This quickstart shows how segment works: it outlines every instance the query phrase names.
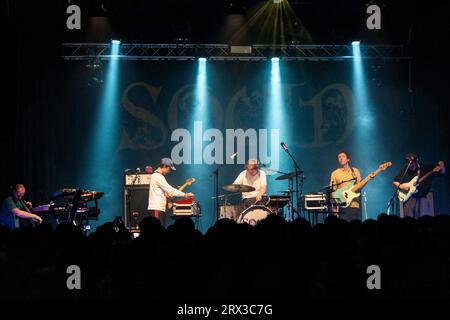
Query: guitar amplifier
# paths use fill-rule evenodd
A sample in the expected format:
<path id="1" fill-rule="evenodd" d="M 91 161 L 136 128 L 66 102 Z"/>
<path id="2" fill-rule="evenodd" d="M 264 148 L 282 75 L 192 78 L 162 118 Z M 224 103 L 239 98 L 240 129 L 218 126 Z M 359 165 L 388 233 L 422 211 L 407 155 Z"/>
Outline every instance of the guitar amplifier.
<path id="1" fill-rule="evenodd" d="M 123 190 L 123 201 L 124 219 L 125 227 L 129 228 L 134 229 L 138 228 L 140 221 L 144 218 L 149 216 L 147 208 L 148 206 L 148 194 L 149 190 L 148 186 L 141 185 L 133 186 L 125 186 Z"/>
<path id="2" fill-rule="evenodd" d="M 124 177 L 124 185 L 127 186 L 140 186 L 144 185 L 145 186 L 149 186 L 152 174 L 148 173 L 137 173 L 135 174 L 125 174 Z"/>

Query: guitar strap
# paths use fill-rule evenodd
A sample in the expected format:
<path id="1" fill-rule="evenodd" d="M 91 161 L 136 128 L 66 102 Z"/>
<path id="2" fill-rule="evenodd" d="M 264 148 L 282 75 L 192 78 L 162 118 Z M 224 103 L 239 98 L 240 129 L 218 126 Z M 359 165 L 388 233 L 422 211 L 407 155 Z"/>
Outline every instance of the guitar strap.
<path id="1" fill-rule="evenodd" d="M 356 175 L 354 171 L 353 167 L 350 166 L 351 171 L 352 173 L 352 177 L 356 179 L 357 179 Z M 358 182 L 355 180 L 354 183 L 355 184 Z"/>

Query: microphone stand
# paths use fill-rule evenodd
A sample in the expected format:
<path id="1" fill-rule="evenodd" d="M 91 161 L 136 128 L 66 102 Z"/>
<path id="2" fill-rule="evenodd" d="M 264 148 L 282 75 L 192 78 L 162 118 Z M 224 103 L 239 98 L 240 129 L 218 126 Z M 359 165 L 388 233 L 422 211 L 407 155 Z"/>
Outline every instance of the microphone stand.
<path id="1" fill-rule="evenodd" d="M 334 187 L 336 187 L 342 184 L 352 181 L 356 181 L 356 178 L 353 178 L 343 181 L 340 182 L 335 184 L 332 184 L 322 189 L 329 189 L 327 188 L 334 189 Z"/>
<path id="2" fill-rule="evenodd" d="M 293 194 L 292 189 L 292 178 L 288 178 L 288 186 L 289 200 L 288 205 L 289 217 L 292 217 L 294 210 L 298 215 L 298 211 L 297 210 L 293 208 L 292 198 Z M 280 174 L 284 175 L 288 173 L 272 169 L 268 168 L 266 165 L 262 165 L 262 167 L 266 170 L 264 171 L 269 171 Z"/>
<path id="3" fill-rule="evenodd" d="M 408 164 L 404 172 L 403 173 L 401 178 L 399 184 L 395 190 L 389 202 L 386 210 L 388 215 L 389 215 L 389 213 L 393 204 L 393 201 L 398 192 L 400 188 L 401 183 L 402 184 L 405 177 L 413 161 L 413 159 L 411 159 Z M 401 202 L 400 205 L 402 205 Z"/>
<path id="4" fill-rule="evenodd" d="M 299 201 L 298 197 L 299 193 L 299 182 L 298 177 L 300 173 L 300 168 L 298 164 L 292 155 L 289 151 L 288 148 L 283 148 L 284 150 L 289 156 L 292 160 L 294 164 L 295 170 L 295 189 L 294 193 L 296 194 L 296 198 L 297 218 L 299 215 Z M 290 217 L 289 218 L 291 223 L 293 220 L 293 213 L 291 209 L 290 213 Z"/>
<path id="5" fill-rule="evenodd" d="M 215 179 L 214 178 L 215 188 L 215 197 L 216 215 L 216 221 L 219 220 L 220 215 L 219 204 L 219 173 L 220 169 L 224 166 L 224 164 L 220 164 L 210 175 L 210 176 L 214 175 Z"/>

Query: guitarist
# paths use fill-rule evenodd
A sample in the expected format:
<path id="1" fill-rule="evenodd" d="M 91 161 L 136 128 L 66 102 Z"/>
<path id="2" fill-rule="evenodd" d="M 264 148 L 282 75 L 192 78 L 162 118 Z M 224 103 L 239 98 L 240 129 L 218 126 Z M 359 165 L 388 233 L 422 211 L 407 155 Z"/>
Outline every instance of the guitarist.
<path id="1" fill-rule="evenodd" d="M 344 151 L 340 151 L 337 155 L 337 160 L 340 166 L 340 167 L 332 172 L 330 180 L 331 191 L 333 192 L 337 190 L 348 186 L 354 184 L 361 182 L 361 175 L 359 169 L 350 166 L 350 156 L 348 152 Z M 358 198 L 353 200 L 349 207 L 337 209 L 338 208 L 333 208 L 333 211 L 339 212 L 339 216 L 344 220 L 348 221 L 355 220 L 361 220 L 360 198 Z"/>
<path id="2" fill-rule="evenodd" d="M 177 168 L 174 167 L 173 161 L 169 158 L 162 158 L 157 168 L 154 172 L 151 178 L 149 187 L 148 210 L 150 211 L 150 215 L 155 217 L 159 219 L 163 227 L 167 226 L 166 225 L 166 207 L 167 201 L 166 194 L 170 194 L 170 196 L 177 197 L 185 197 L 187 198 L 194 197 L 194 194 L 190 193 L 185 193 L 171 186 L 167 181 L 164 176 Z"/>
<path id="3" fill-rule="evenodd" d="M 26 219 L 30 219 L 35 222 L 42 223 L 42 218 L 35 214 L 31 213 L 27 207 L 31 207 L 31 203 L 23 200 L 26 190 L 23 184 L 17 184 L 12 190 L 12 195 L 4 199 L 4 200 L 1 206 L 0 217 L 0 226 L 6 226 L 10 228 L 10 229 L 14 229 L 20 226 L 18 218 Z"/>
<path id="4" fill-rule="evenodd" d="M 427 195 L 431 188 L 433 179 L 440 175 L 445 174 L 445 165 L 444 161 L 439 161 L 437 166 L 432 166 L 434 165 L 420 163 L 416 154 L 412 153 L 408 153 L 405 157 L 405 165 L 399 172 L 395 178 L 393 184 L 401 190 L 408 192 L 410 187 L 407 185 L 416 175 L 419 179 L 423 178 L 418 189 L 417 193 L 413 194 L 409 200 L 403 203 L 403 211 L 404 217 L 413 217 L 417 218 L 424 215 L 432 215 L 430 202 Z"/>

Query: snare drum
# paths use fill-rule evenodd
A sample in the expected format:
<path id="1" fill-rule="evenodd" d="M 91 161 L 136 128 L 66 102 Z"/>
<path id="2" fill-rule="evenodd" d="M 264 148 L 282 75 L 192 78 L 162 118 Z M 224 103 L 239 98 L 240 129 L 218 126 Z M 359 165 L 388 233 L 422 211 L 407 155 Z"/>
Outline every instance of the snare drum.
<path id="1" fill-rule="evenodd" d="M 263 220 L 269 215 L 273 213 L 270 209 L 264 206 L 260 205 L 253 205 L 248 208 L 241 213 L 237 222 L 240 223 L 246 223 L 254 226 L 262 220 Z"/>

